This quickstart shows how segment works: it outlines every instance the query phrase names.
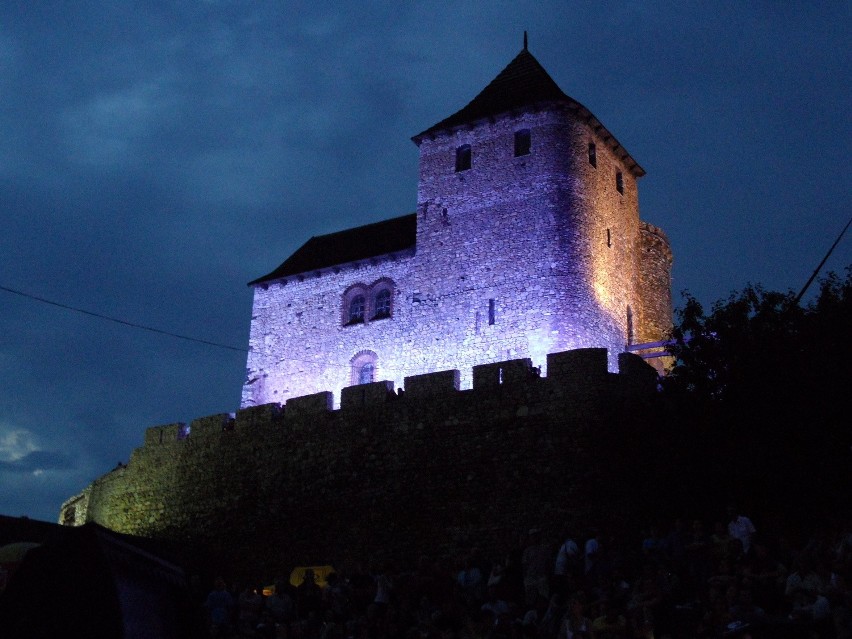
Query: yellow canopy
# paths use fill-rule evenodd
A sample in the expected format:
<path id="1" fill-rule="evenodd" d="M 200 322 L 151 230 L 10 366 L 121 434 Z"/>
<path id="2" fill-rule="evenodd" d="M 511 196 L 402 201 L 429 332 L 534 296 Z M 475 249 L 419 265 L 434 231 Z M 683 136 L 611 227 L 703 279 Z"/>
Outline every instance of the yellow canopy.
<path id="1" fill-rule="evenodd" d="M 312 570 L 315 578 L 314 580 L 319 586 L 324 588 L 327 584 L 326 578 L 330 573 L 335 572 L 332 566 L 327 565 L 321 566 L 306 566 L 296 567 L 291 573 L 289 581 L 292 586 L 297 587 L 303 582 L 306 571 Z"/>

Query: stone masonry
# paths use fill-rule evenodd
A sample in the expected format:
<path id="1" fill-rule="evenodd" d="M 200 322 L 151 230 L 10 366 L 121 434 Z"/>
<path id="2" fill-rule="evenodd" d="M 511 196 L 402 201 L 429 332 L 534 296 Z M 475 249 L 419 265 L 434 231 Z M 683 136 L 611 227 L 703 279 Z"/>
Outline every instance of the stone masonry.
<path id="1" fill-rule="evenodd" d="M 584 526 L 612 515 L 615 503 L 601 500 L 607 469 L 594 442 L 598 433 L 610 433 L 627 442 L 636 419 L 654 419 L 657 373 L 636 355 L 621 354 L 618 374 L 609 373 L 604 349 L 587 349 L 548 355 L 548 377 L 537 376 L 528 358 L 476 366 L 472 372 L 472 390 L 458 390 L 460 373 L 456 370 L 407 377 L 403 396 L 396 393 L 390 380 L 343 388 L 341 409 L 331 409 L 331 393 L 324 392 L 220 415 L 147 429 L 143 446 L 134 451 L 128 464 L 104 475 L 63 505 L 59 522 L 77 526 L 91 520 L 118 532 L 182 542 L 212 558 L 217 570 L 246 578 L 271 577 L 297 566 L 380 557 L 411 561 L 420 554 L 449 555 L 464 543 L 475 543 L 487 551 L 505 548 L 514 534 L 535 524 L 555 532 L 564 525 Z"/>

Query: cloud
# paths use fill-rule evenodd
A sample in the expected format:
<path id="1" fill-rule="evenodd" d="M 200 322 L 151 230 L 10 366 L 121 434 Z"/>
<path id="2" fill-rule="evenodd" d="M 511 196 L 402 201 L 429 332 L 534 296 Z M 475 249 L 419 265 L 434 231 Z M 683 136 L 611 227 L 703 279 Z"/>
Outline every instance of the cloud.
<path id="1" fill-rule="evenodd" d="M 66 470 L 72 468 L 71 460 L 65 455 L 57 452 L 40 449 L 32 433 L 24 429 L 13 429 L 7 428 L 0 431 L 0 472 L 23 473 L 31 473 L 38 476 L 49 470 Z"/>
<path id="2" fill-rule="evenodd" d="M 70 461 L 64 454 L 48 451 L 34 451 L 20 458 L 10 462 L 4 461 L 0 461 L 0 471 L 16 473 L 32 473 L 36 476 L 42 475 L 45 471 L 56 470 L 67 470 L 73 467 Z"/>
<path id="3" fill-rule="evenodd" d="M 160 117 L 167 112 L 170 102 L 159 82 L 143 81 L 119 91 L 97 94 L 83 104 L 71 108 L 64 116 L 64 125 L 70 160 L 89 164 L 107 166 L 123 165 L 135 159 L 137 147 L 158 126 Z"/>
<path id="4" fill-rule="evenodd" d="M 38 449 L 38 448 L 31 433 L 24 429 L 13 429 L 6 427 L 0 427 L 0 462 L 15 462 L 19 460 Z"/>

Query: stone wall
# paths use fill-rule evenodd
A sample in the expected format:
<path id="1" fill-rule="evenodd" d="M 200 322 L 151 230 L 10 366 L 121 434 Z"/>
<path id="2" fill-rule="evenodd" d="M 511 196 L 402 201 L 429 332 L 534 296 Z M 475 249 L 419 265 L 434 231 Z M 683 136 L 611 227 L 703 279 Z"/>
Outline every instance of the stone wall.
<path id="1" fill-rule="evenodd" d="M 549 355 L 547 377 L 538 376 L 528 358 L 477 366 L 472 373 L 473 389 L 460 391 L 458 370 L 408 377 L 402 396 L 386 381 L 343 389 L 340 410 L 331 410 L 329 392 L 240 410 L 235 414 L 212 415 L 192 422 L 148 428 L 143 446 L 134 451 L 128 464 L 99 478 L 64 505 L 58 520 L 68 520 L 67 509 L 73 507 L 76 524 L 92 520 L 116 531 L 188 543 L 212 557 L 215 569 L 233 576 L 258 579 L 286 573 L 295 565 L 337 564 L 346 559 L 395 558 L 406 563 L 421 554 L 449 555 L 474 542 L 488 552 L 505 549 L 513 535 L 534 525 L 555 532 L 565 525 L 583 527 L 613 513 L 618 505 L 597 500 L 607 469 L 593 443 L 597 433 L 629 432 L 632 421 L 653 416 L 657 374 L 635 355 L 619 355 L 620 373 L 609 373 L 604 349 L 587 349 Z"/>

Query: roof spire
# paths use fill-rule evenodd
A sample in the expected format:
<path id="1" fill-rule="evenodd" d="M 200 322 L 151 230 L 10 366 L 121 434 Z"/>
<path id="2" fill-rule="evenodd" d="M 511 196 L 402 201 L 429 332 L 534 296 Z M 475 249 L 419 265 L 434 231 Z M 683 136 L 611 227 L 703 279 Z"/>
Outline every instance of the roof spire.
<path id="1" fill-rule="evenodd" d="M 526 51 L 528 50 L 528 37 L 527 32 L 528 31 L 524 30 L 523 41 L 523 50 Z"/>

